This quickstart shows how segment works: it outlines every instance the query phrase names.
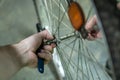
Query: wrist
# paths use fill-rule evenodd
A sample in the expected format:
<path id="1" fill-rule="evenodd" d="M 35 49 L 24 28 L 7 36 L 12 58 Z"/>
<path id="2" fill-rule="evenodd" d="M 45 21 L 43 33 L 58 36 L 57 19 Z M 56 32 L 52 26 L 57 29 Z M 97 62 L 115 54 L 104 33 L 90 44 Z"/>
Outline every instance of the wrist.
<path id="1" fill-rule="evenodd" d="M 21 42 L 18 43 L 13 45 L 13 48 L 14 46 L 16 56 L 14 56 L 18 59 L 16 59 L 19 63 L 18 64 L 22 67 L 26 66 L 27 64 L 27 60 L 26 59 L 28 58 L 25 58 L 26 56 L 27 51 L 28 53 L 27 46 L 25 46 L 25 43 Z"/>

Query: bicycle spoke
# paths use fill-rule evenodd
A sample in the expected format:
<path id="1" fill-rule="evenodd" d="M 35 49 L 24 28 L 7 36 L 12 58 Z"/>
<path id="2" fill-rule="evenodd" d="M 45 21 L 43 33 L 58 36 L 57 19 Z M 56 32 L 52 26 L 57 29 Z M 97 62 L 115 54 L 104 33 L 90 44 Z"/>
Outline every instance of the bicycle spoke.
<path id="1" fill-rule="evenodd" d="M 89 68 L 88 63 L 85 56 L 84 56 L 85 55 L 81 53 L 83 52 L 80 53 L 83 55 L 84 60 L 85 65 L 87 72 L 88 77 L 90 78 L 89 73 Z M 84 51 L 82 39 L 79 40 L 80 43 L 79 44 L 81 43 L 80 47 L 81 45 L 81 50 L 83 50 Z"/>
<path id="2" fill-rule="evenodd" d="M 71 28 L 69 28 L 67 24 L 65 24 L 64 22 L 62 22 L 62 20 L 59 17 L 60 15 L 57 16 L 52 11 L 48 10 L 48 12 L 45 12 L 48 13 L 49 12 L 52 16 L 55 17 L 55 19 L 57 19 L 60 25 L 61 23 L 65 25 L 69 29 L 71 29 Z M 58 12 L 60 12 L 62 10 L 64 12 L 63 14 L 66 13 L 66 16 L 69 21 L 68 16 L 65 10 L 65 11 L 63 6 L 61 6 L 61 3 L 57 4 L 56 0 L 53 0 L 53 2 L 55 2 L 58 8 L 60 8 L 58 9 L 59 11 Z M 64 14 L 63 17 L 64 17 Z M 62 7 L 62 9 L 61 8 Z M 61 7 L 60 7 L 61 6 Z M 56 29 L 57 29 L 57 28 Z"/>
<path id="3" fill-rule="evenodd" d="M 89 51 L 91 55 L 90 54 L 91 58 L 93 57 L 95 62 L 93 63 L 99 65 L 100 68 L 101 66 L 101 70 L 102 68 L 104 72 L 107 77 L 107 79 L 109 79 L 108 74 L 104 71 L 106 70 L 103 66 L 99 64 L 96 58 L 92 53 L 93 52 Z M 87 50 L 88 52 L 88 49 Z"/>
<path id="4" fill-rule="evenodd" d="M 60 8 L 61 0 L 59 0 L 59 5 L 58 16 L 58 25 L 56 26 L 59 26 L 60 16 Z M 59 37 L 60 37 L 59 32 L 60 34 L 60 27 L 58 27 L 58 32 L 57 30 L 58 36 Z M 56 33 L 55 32 L 55 34 L 56 34 Z"/>
<path id="5" fill-rule="evenodd" d="M 56 30 L 54 34 L 56 34 L 56 33 L 58 30 L 64 17 L 65 16 L 65 12 L 64 12 L 62 17 L 61 20 L 60 20 Z"/>
<path id="6" fill-rule="evenodd" d="M 66 12 L 64 7 L 62 3 L 58 3 L 57 4 L 56 0 L 53 0 L 54 3 L 55 1 L 55 3 L 60 9 L 62 12 Z M 69 21 L 69 18 L 67 14 L 67 12 L 66 14 L 66 16 Z M 65 0 L 66 6 L 67 4 L 66 0 Z M 59 7 L 59 4 L 60 4 L 61 7 Z"/>
<path id="7" fill-rule="evenodd" d="M 81 65 L 83 70 L 83 66 L 85 66 L 87 70 L 87 74 L 90 79 L 89 72 L 92 74 L 91 72 L 91 70 L 89 70 L 90 69 L 90 66 L 88 66 L 88 62 L 86 60 L 87 57 L 85 57 L 85 55 L 83 53 L 85 53 L 85 52 L 81 52 L 81 55 L 82 57 L 81 57 Z M 84 46 L 82 41 L 82 39 L 79 40 L 80 42 L 79 44 L 80 44 L 81 47 L 81 51 L 84 51 L 83 45 Z M 82 65 L 84 60 L 84 65 Z M 94 80 L 94 78 L 93 78 L 93 74 L 92 77 L 93 79 L 92 80 Z M 84 80 L 84 76 L 83 76 L 83 80 Z M 80 43 L 81 43 L 81 44 Z"/>
<path id="8" fill-rule="evenodd" d="M 48 5 L 46 0 L 42 0 L 42 2 L 45 8 L 46 14 L 47 12 L 47 17 L 49 25 L 50 27 L 51 25 L 51 20 L 49 12 Z"/>
<path id="9" fill-rule="evenodd" d="M 84 59 L 85 63 L 85 67 L 86 65 L 88 77 L 91 77 L 89 75 L 89 71 L 91 74 L 92 80 L 94 80 L 94 78 L 92 72 L 90 68 L 89 62 L 86 61 L 87 60 L 85 59 L 90 59 L 88 58 L 83 54 L 81 55 L 83 55 L 85 60 Z M 85 53 L 85 51 L 83 41 L 84 40 L 80 39 L 81 43 L 81 47 L 83 48 L 80 49 L 84 51 L 80 53 Z M 88 60 L 88 61 L 89 61 L 90 60 Z"/>
<path id="10" fill-rule="evenodd" d="M 85 50 L 87 51 L 87 53 L 88 53 L 89 57 L 91 57 L 92 60 L 92 57 L 90 56 L 90 54 L 88 50 L 86 50 L 87 49 L 87 47 L 84 47 Z M 98 77 L 99 78 L 99 76 L 98 76 L 98 72 L 96 71 L 96 68 L 93 63 L 94 68 Z M 93 74 L 92 74 L 92 78 L 95 79 L 93 78 Z M 84 43 L 84 41 L 83 42 Z M 93 54 L 91 53 L 91 54 Z M 99 79 L 99 80 L 101 80 Z M 86 49 L 85 48 L 86 48 Z M 92 72 L 91 73 L 92 73 Z"/>
<path id="11" fill-rule="evenodd" d="M 84 72 L 83 67 L 83 61 L 82 52 L 81 55 L 81 65 L 82 69 Z M 82 80 L 84 80 L 83 72 L 82 71 Z M 80 45 L 80 44 L 79 43 L 79 45 Z"/>
<path id="12" fill-rule="evenodd" d="M 61 51 L 61 48 L 59 48 L 59 46 L 57 48 L 59 48 L 58 50 L 59 52 L 58 52 L 61 57 L 61 60 L 64 61 L 63 65 L 64 65 L 66 74 L 67 73 L 67 75 L 70 75 L 70 78 L 68 77 L 67 78 L 69 78 L 68 80 L 74 80 L 72 79 L 72 76 L 68 69 L 68 71 L 66 70 L 67 68 L 66 67 L 67 66 L 66 60 L 65 59 L 63 59 L 62 55 L 61 55 L 62 51 Z M 68 74 L 69 73 L 69 74 Z"/>
<path id="13" fill-rule="evenodd" d="M 58 31 L 59 28 L 64 17 L 67 11 L 67 8 L 62 15 L 61 19 L 60 20 L 56 30 L 54 34 Z"/>
<path id="14" fill-rule="evenodd" d="M 80 54 L 80 41 L 77 42 L 79 42 L 78 45 L 78 61 L 77 59 L 78 62 L 77 63 L 79 67 Z M 77 71 L 76 80 L 79 80 L 78 76 L 79 72 L 78 74 L 79 68 L 77 66 Z M 83 77 L 82 79 L 84 80 Z M 82 74 L 83 76 L 83 73 Z"/>
<path id="15" fill-rule="evenodd" d="M 65 68 L 66 72 L 69 72 L 71 74 L 68 69 L 66 70 Z M 60 53 L 61 57 L 62 59 L 63 57 Z M 66 65 L 68 64 L 64 65 L 62 66 L 68 66 Z M 61 48 L 59 49 L 62 51 Z M 67 61 L 67 60 L 63 60 L 66 61 Z M 67 59 L 67 57 L 65 58 Z M 72 78 L 71 80 L 73 80 Z M 63 52 L 61 52 L 61 53 L 62 53 Z M 64 52 L 64 54 L 65 54 L 65 53 Z M 73 75 L 72 74 L 72 76 L 73 76 Z"/>
<path id="16" fill-rule="evenodd" d="M 86 49 L 85 50 L 87 51 L 89 57 L 91 57 L 92 60 L 94 61 L 93 58 L 95 59 L 95 62 L 93 63 L 93 67 L 94 67 L 96 73 L 99 79 L 99 80 L 101 80 L 101 79 L 97 71 L 95 66 L 96 63 L 98 65 L 101 66 L 102 69 L 102 68 L 106 76 L 106 73 L 105 71 L 102 67 L 97 61 L 93 54 L 90 50 L 88 50 L 88 48 L 85 46 Z M 109 77 L 108 80 L 109 80 Z M 92 57 L 93 57 L 93 58 Z M 107 75 L 108 76 L 108 75 Z"/>
<path id="17" fill-rule="evenodd" d="M 69 76 L 66 72 L 66 66 L 65 68 L 66 62 L 66 61 L 64 61 L 63 56 L 62 58 L 61 55 L 61 54 L 58 55 L 61 57 L 61 58 L 60 57 L 61 61 L 63 61 L 65 62 L 63 63 L 61 64 L 65 67 L 64 70 L 66 74 L 64 75 L 67 76 L 65 75 Z M 61 48 L 58 47 L 56 48 L 58 52 L 58 53 L 62 53 L 61 52 L 59 49 Z"/>
<path id="18" fill-rule="evenodd" d="M 87 15 L 86 22 L 87 22 L 92 12 L 92 8 L 91 5 Z"/>
<path id="19" fill-rule="evenodd" d="M 66 13 L 66 11 L 63 13 L 62 19 L 60 19 L 60 5 L 61 3 L 58 4 L 59 7 L 59 17 L 56 16 L 48 9 L 48 6 L 47 6 L 48 5 L 47 2 L 44 1 L 41 2 L 44 4 L 45 7 L 45 10 L 47 14 L 47 18 L 48 18 L 49 26 L 51 26 L 51 24 L 50 23 L 52 23 L 52 21 L 50 21 L 51 18 L 50 15 L 54 16 L 58 20 L 58 25 L 60 25 L 56 28 L 56 31 L 52 32 L 54 36 L 55 33 L 58 32 L 59 35 L 59 27 L 62 22 L 63 25 L 65 25 L 65 27 L 67 27 L 68 29 L 72 30 L 71 28 L 69 28 L 69 26 L 61 20 L 63 20 L 65 12 Z M 56 27 L 54 26 L 54 27 Z M 52 28 L 52 29 L 54 29 Z M 61 0 L 60 0 L 61 1 Z M 53 30 L 52 31 L 53 31 Z"/>
<path id="20" fill-rule="evenodd" d="M 92 72 L 90 68 L 90 66 L 88 66 L 88 67 L 90 70 L 90 72 L 92 76 L 92 80 L 94 80 L 94 78 Z M 84 46 L 83 46 L 82 45 L 83 45 L 85 44 L 84 43 L 82 39 L 81 42 L 82 40 L 81 44 L 82 43 L 81 45 L 82 49 L 83 48 L 83 50 L 85 50 Z M 81 61 L 81 66 L 83 64 Z M 86 65 L 86 60 L 84 60 L 85 62 Z M 87 53 L 89 53 L 88 51 Z M 85 66 L 87 67 L 87 65 Z M 89 74 L 88 72 L 87 74 Z M 84 53 L 85 53 L 86 52 L 84 52 Z M 83 77 L 83 79 L 84 79 L 84 78 Z"/>
<path id="21" fill-rule="evenodd" d="M 70 64 L 73 53 L 73 51 L 77 38 L 75 38 L 73 45 L 74 46 L 70 49 L 72 49 L 70 53 L 70 57 L 68 59 L 67 70 L 69 66 L 69 64 Z"/>
<path id="22" fill-rule="evenodd" d="M 107 77 L 108 80 L 109 80 L 108 74 L 105 72 L 105 69 L 102 67 L 103 66 L 98 63 L 97 59 L 95 57 L 92 53 L 90 53 L 91 54 L 90 56 L 91 56 L 91 59 L 92 57 L 95 59 L 95 63 L 93 63 L 94 64 L 94 67 L 95 67 L 95 64 L 99 65 L 99 67 L 101 67 L 101 69 L 103 69 L 104 73 Z M 100 78 L 98 73 L 98 74 L 97 69 L 96 72 L 99 78 Z M 88 49 L 87 50 L 88 51 Z M 96 69 L 96 68 L 95 68 Z"/>
<path id="23" fill-rule="evenodd" d="M 73 43 L 73 47 L 71 48 L 70 57 L 68 60 L 68 61 L 67 70 L 70 63 L 71 58 L 73 54 L 73 50 L 77 39 L 76 37 L 72 42 Z"/>
<path id="24" fill-rule="evenodd" d="M 82 69 L 80 69 L 79 65 L 75 64 L 71 59 L 71 63 L 70 64 L 78 68 L 85 76 L 89 79 L 86 74 L 83 73 Z M 65 59 L 67 59 L 67 56 L 69 55 L 65 54 L 67 52 L 63 51 L 65 50 L 60 48 L 61 52 L 62 53 L 58 53 L 61 55 L 65 55 L 61 58 L 65 57 Z M 64 60 L 64 61 L 68 61 L 69 60 Z"/>
<path id="25" fill-rule="evenodd" d="M 62 21 L 61 24 L 63 24 L 67 29 L 72 30 L 67 24 Z M 58 22 L 58 17 L 50 12 L 50 13 Z M 59 22 L 60 24 L 60 19 Z M 55 29 L 55 31 L 56 31 L 56 30 Z M 54 32 L 54 34 L 55 34 L 55 33 Z"/>

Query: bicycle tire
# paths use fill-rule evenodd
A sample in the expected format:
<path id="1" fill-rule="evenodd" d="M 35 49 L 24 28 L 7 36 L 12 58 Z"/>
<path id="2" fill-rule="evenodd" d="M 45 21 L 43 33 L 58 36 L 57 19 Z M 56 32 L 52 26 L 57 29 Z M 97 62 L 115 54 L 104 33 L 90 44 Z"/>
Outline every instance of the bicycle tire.
<path id="1" fill-rule="evenodd" d="M 107 38 L 107 41 L 109 45 L 110 53 L 112 54 L 110 54 L 112 58 L 111 58 L 113 63 L 116 79 L 117 80 L 119 80 L 120 78 L 120 66 L 119 68 L 120 64 L 120 53 L 119 55 L 120 51 L 120 44 L 119 40 L 120 42 L 120 36 L 119 38 L 120 32 L 120 27 L 119 29 L 120 23 L 120 10 L 118 10 L 116 4 L 117 6 L 117 4 L 116 0 L 106 0 L 102 1 L 104 0 L 97 1 L 99 0 L 94 0 L 95 5 L 98 12 L 98 14 L 100 17 L 103 27 L 105 33 Z M 104 7 L 103 9 L 103 5 L 105 5 Z"/>

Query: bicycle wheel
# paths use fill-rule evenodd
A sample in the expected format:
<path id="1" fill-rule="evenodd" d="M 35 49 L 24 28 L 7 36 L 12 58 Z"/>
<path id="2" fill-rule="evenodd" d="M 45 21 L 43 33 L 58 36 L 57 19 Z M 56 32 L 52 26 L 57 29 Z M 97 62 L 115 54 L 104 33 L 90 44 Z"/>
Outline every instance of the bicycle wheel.
<path id="1" fill-rule="evenodd" d="M 38 0 L 39 6 L 38 4 L 39 9 L 41 22 L 42 26 L 49 30 L 50 31 L 52 35 L 54 35 L 57 41 L 56 45 L 57 43 L 56 51 L 55 51 L 60 58 L 60 63 L 61 63 L 63 68 L 62 73 L 64 74 L 63 78 L 60 79 L 63 80 L 112 80 L 112 77 L 114 80 L 114 73 L 112 64 L 108 49 L 107 44 L 105 40 L 104 32 L 102 30 L 103 37 L 102 39 L 98 39 L 94 41 L 89 41 L 86 39 L 87 33 L 84 29 L 86 23 L 88 19 L 92 16 L 94 12 L 94 8 L 91 4 L 89 0 Z M 71 8 L 72 10 L 71 12 L 70 7 L 71 5 L 76 6 L 80 10 L 76 13 L 79 13 L 77 17 L 80 17 L 76 19 L 76 17 L 75 16 L 75 20 L 73 20 L 74 13 L 72 13 L 75 8 Z M 109 60 L 109 70 L 106 66 L 106 65 Z M 77 21 L 77 20 L 81 21 L 80 23 L 78 22 Z M 97 26 L 100 28 L 101 30 L 101 26 Z M 61 72 L 60 70 L 57 71 Z"/>

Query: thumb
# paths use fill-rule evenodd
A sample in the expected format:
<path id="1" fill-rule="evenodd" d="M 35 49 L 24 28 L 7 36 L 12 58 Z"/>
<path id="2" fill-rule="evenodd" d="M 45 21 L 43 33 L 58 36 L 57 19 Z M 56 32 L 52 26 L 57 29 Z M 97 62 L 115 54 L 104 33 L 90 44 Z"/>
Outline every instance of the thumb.
<path id="1" fill-rule="evenodd" d="M 91 31 L 93 28 L 97 23 L 97 19 L 96 15 L 92 17 L 87 23 L 85 27 L 87 31 Z"/>

